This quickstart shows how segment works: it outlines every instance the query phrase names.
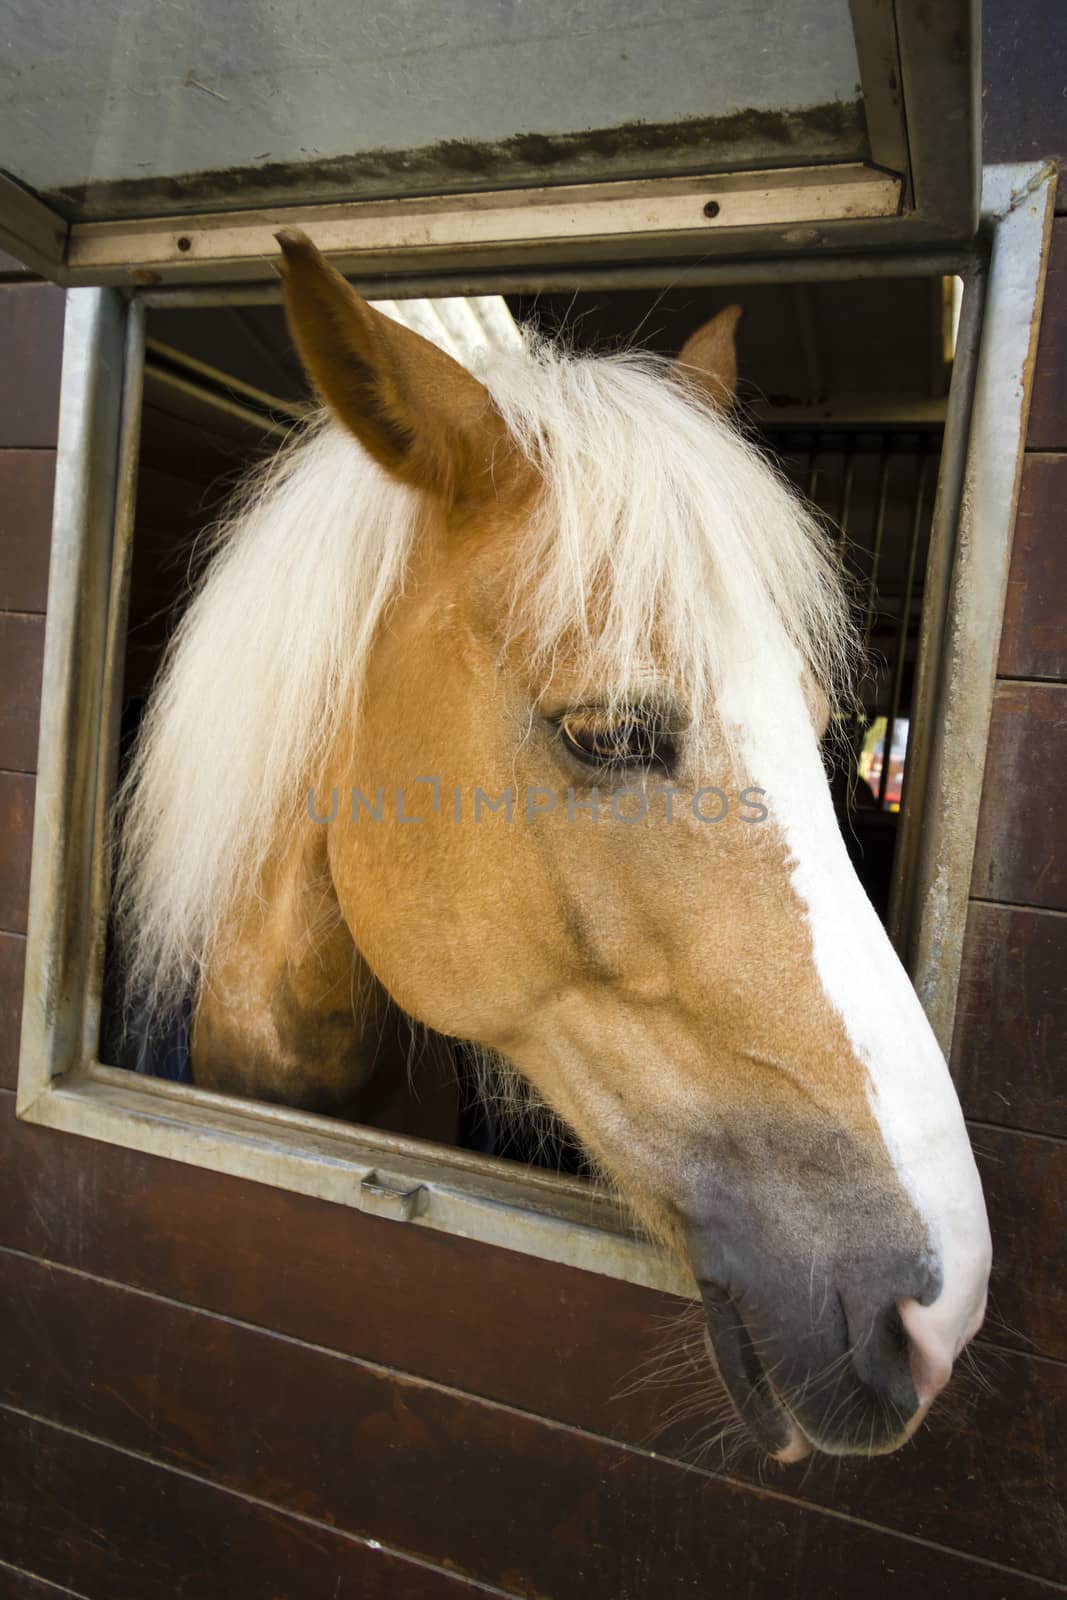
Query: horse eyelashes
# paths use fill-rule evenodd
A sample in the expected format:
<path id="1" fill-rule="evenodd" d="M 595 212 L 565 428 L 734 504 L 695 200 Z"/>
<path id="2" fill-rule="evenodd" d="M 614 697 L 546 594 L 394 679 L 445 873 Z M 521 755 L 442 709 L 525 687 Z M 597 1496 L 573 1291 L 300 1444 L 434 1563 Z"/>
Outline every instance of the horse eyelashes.
<path id="1" fill-rule="evenodd" d="M 585 764 L 599 768 L 622 770 L 645 770 L 657 766 L 668 772 L 676 759 L 677 749 L 672 735 L 662 718 L 636 713 L 616 713 L 582 711 L 562 716 L 557 725 L 561 739 L 570 753 Z"/>

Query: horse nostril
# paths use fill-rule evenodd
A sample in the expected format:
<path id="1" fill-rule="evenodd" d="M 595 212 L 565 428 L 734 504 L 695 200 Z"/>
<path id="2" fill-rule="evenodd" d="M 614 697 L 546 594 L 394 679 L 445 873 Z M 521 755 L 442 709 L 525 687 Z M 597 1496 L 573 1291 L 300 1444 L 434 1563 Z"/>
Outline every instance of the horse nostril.
<path id="1" fill-rule="evenodd" d="M 886 1321 L 888 1337 L 892 1338 L 901 1357 L 908 1357 L 910 1349 L 910 1339 L 901 1317 L 899 1307 L 895 1304 L 886 1312 Z"/>
<path id="2" fill-rule="evenodd" d="M 917 1397 L 921 1405 L 928 1406 L 949 1381 L 956 1356 L 969 1335 L 955 1339 L 950 1338 L 950 1330 L 940 1325 L 929 1307 L 924 1307 L 914 1298 L 898 1302 L 899 1317 L 909 1340 L 911 1372 Z"/>
<path id="3" fill-rule="evenodd" d="M 903 1417 L 910 1416 L 916 1408 L 917 1392 L 914 1380 L 914 1367 L 911 1356 L 911 1343 L 897 1303 L 890 1303 L 870 1317 L 865 1328 L 850 1324 L 850 1334 L 853 1340 L 853 1367 L 861 1382 Z"/>

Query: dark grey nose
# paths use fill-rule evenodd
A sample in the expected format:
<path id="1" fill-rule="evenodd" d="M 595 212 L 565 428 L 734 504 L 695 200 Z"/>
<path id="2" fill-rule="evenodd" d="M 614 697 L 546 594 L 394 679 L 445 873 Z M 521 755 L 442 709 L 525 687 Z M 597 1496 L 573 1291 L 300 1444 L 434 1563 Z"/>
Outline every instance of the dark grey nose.
<path id="1" fill-rule="evenodd" d="M 942 1289 L 940 1267 L 924 1226 L 890 1165 L 828 1121 L 761 1122 L 759 1115 L 725 1123 L 704 1141 L 679 1212 L 691 1264 L 702 1295 L 713 1358 L 735 1406 L 763 1448 L 781 1454 L 797 1426 L 811 1445 L 835 1453 L 885 1450 L 901 1440 L 920 1405 L 912 1375 L 909 1342 L 897 1306 L 915 1301 L 928 1306 Z"/>
<path id="2" fill-rule="evenodd" d="M 897 1299 L 936 1295 L 936 1281 L 923 1266 L 907 1275 L 898 1272 L 875 1294 L 874 1286 L 852 1283 L 811 1300 L 808 1284 L 781 1276 L 759 1284 L 700 1282 L 710 1348 L 717 1371 L 737 1411 L 758 1444 L 773 1455 L 787 1448 L 794 1423 L 814 1447 L 834 1454 L 883 1451 L 901 1440 L 919 1404 L 912 1376 L 909 1341 L 897 1309 Z"/>

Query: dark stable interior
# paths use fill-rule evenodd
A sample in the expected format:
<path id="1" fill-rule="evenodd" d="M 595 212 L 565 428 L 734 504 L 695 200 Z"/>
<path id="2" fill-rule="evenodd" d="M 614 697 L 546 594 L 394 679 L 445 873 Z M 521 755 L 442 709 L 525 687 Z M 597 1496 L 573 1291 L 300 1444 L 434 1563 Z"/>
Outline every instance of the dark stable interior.
<path id="1" fill-rule="evenodd" d="M 608 351 L 633 345 L 674 356 L 692 331 L 725 305 L 740 303 L 738 418 L 821 513 L 841 554 L 870 656 L 863 687 L 863 711 L 827 743 L 827 759 L 845 838 L 858 873 L 883 919 L 888 912 L 908 734 L 927 550 L 951 361 L 951 292 L 944 279 L 874 280 L 834 283 L 596 291 L 508 296 L 514 319 L 582 350 Z M 212 522 L 246 469 L 275 447 L 309 394 L 278 305 L 231 305 L 150 312 L 123 705 L 123 750 L 127 749 L 171 631 L 186 602 L 198 535 Z M 101 1059 L 163 1076 L 186 1077 L 186 1019 L 151 1045 L 120 1023 L 119 980 L 111 961 L 107 978 Z M 459 1143 L 491 1153 L 580 1169 L 580 1158 L 563 1137 L 552 1144 L 501 1123 L 479 1103 L 471 1076 Z M 458 1071 L 470 1072 L 458 1051 Z"/>

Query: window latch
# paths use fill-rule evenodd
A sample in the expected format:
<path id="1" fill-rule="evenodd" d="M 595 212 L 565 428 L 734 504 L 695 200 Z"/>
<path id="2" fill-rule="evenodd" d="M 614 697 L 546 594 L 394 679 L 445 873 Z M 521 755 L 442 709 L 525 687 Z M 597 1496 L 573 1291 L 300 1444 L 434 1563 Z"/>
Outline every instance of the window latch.
<path id="1" fill-rule="evenodd" d="M 371 1172 L 361 1181 L 360 1192 L 361 1208 L 364 1212 L 397 1220 L 410 1221 L 425 1212 L 429 1199 L 429 1191 L 424 1184 L 403 1188 L 380 1178 L 376 1172 Z"/>

